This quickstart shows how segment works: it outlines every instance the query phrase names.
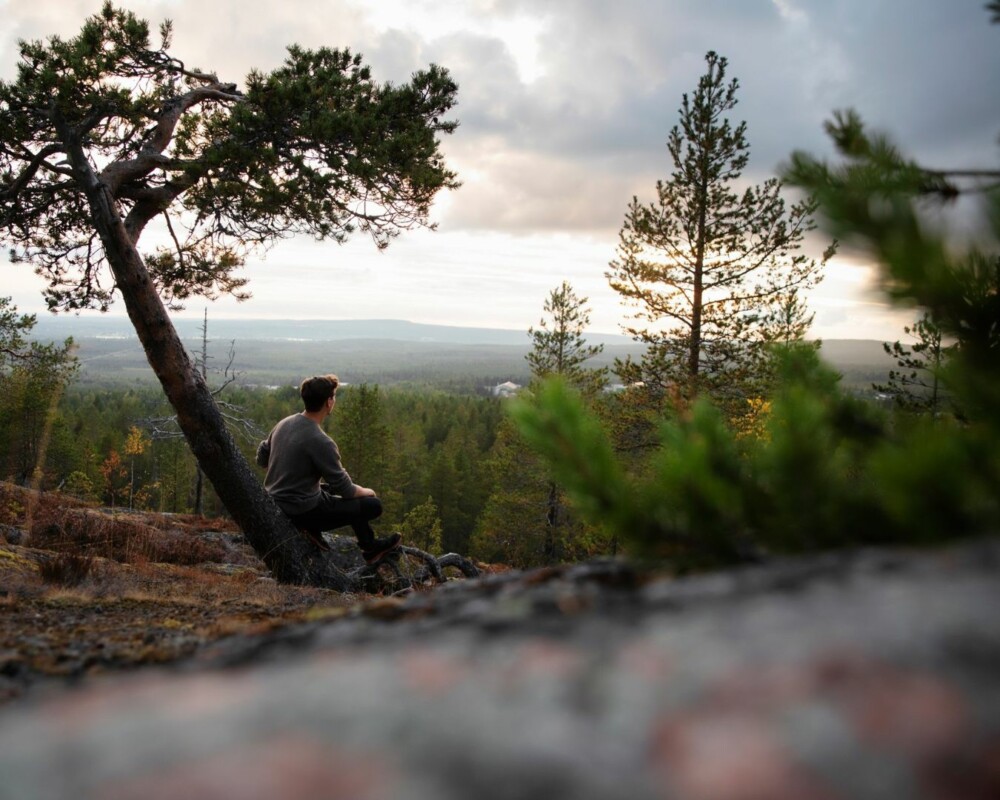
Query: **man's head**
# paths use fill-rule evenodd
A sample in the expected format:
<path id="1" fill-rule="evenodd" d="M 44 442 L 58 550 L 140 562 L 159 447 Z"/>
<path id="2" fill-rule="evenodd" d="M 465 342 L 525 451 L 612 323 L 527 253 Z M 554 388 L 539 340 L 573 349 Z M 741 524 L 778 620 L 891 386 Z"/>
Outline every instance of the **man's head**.
<path id="1" fill-rule="evenodd" d="M 339 384 L 338 376 L 332 374 L 321 376 L 315 376 L 304 380 L 300 387 L 300 394 L 307 412 L 316 412 L 322 409 L 329 399 L 334 396 Z"/>

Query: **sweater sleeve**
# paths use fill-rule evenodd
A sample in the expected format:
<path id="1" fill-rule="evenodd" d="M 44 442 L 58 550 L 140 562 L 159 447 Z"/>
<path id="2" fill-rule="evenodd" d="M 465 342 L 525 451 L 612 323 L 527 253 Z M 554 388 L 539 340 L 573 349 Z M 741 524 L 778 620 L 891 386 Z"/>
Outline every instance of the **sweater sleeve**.
<path id="1" fill-rule="evenodd" d="M 270 453 L 270 438 L 269 438 L 260 442 L 257 448 L 255 458 L 257 465 L 264 468 L 268 468 Z"/>
<path id="2" fill-rule="evenodd" d="M 314 449 L 314 454 L 315 463 L 329 491 L 344 498 L 352 498 L 356 492 L 356 487 L 351 477 L 342 464 L 338 446 L 333 440 L 324 434 L 322 438 L 321 446 Z"/>

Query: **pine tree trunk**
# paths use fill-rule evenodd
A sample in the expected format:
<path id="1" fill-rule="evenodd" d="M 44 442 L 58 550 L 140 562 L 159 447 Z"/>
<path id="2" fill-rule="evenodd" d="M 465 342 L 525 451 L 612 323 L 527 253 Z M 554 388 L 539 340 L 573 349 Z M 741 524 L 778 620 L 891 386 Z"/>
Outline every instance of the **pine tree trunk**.
<path id="1" fill-rule="evenodd" d="M 704 298 L 704 262 L 706 246 L 706 235 L 707 193 L 707 178 L 703 177 L 699 192 L 699 211 L 696 248 L 696 257 L 692 305 L 692 319 L 688 371 L 688 394 L 691 399 L 697 392 L 700 369 L 700 361 L 702 342 L 702 321 Z"/>
<path id="2" fill-rule="evenodd" d="M 559 510 L 558 488 L 555 483 L 550 482 L 548 489 L 545 537 L 543 548 L 543 556 L 545 564 L 553 564 L 556 559 L 556 532 L 559 522 Z"/>
<path id="3" fill-rule="evenodd" d="M 199 516 L 203 515 L 203 471 L 199 462 L 196 466 L 195 493 L 193 508 L 195 514 Z"/>
<path id="4" fill-rule="evenodd" d="M 178 423 L 197 461 L 247 539 L 279 582 L 315 585 L 344 591 L 352 587 L 349 578 L 335 567 L 298 532 L 265 493 L 260 482 L 229 433 L 214 398 L 201 375 L 190 360 L 108 190 L 100 182 L 81 151 L 71 147 L 73 166 L 82 176 L 94 222 L 128 314 L 152 368 L 177 414 Z"/>
<path id="5" fill-rule="evenodd" d="M 196 466 L 194 509 L 194 513 L 200 517 L 203 513 L 203 495 L 204 473 L 201 467 L 200 462 Z M 202 346 L 200 372 L 203 380 L 207 385 L 207 307 L 204 312 L 202 331 Z"/>

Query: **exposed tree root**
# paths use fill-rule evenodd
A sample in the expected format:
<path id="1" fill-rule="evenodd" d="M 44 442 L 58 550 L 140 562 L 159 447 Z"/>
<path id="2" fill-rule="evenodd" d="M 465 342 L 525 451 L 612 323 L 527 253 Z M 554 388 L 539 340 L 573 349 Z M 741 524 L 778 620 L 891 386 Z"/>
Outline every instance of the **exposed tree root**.
<path id="1" fill-rule="evenodd" d="M 354 539 L 346 536 L 325 536 L 325 541 L 329 546 L 329 550 L 316 549 L 317 554 L 325 558 L 327 570 L 345 577 L 351 591 L 374 593 L 394 592 L 432 583 L 443 584 L 449 579 L 448 571 L 457 571 L 463 578 L 479 577 L 480 571 L 470 559 L 455 553 L 436 556 L 418 548 L 406 545 L 374 565 L 364 564 Z"/>

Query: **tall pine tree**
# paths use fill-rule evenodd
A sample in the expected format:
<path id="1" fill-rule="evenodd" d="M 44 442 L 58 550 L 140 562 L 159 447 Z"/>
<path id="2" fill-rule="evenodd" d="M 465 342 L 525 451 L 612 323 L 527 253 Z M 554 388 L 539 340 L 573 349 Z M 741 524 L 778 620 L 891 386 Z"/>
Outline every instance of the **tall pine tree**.
<path id="1" fill-rule="evenodd" d="M 619 237 L 617 256 L 606 273 L 611 285 L 635 311 L 635 323 L 625 331 L 648 348 L 640 361 L 619 361 L 615 368 L 625 385 L 642 385 L 655 400 L 677 393 L 688 399 L 704 391 L 718 400 L 738 400 L 759 393 L 768 373 L 768 344 L 785 336 L 789 327 L 782 322 L 790 303 L 820 280 L 820 265 L 798 252 L 805 234 L 814 227 L 810 216 L 813 206 L 809 201 L 786 206 L 777 178 L 738 191 L 750 155 L 744 121 L 734 127 L 725 115 L 736 106 L 737 80 L 726 81 L 727 60 L 710 51 L 706 56 L 707 68 L 692 96 L 683 95 L 679 123 L 670 131 L 667 146 L 674 168 L 668 179 L 657 181 L 657 199 L 648 205 L 632 198 Z"/>
<path id="2" fill-rule="evenodd" d="M 944 343 L 942 331 L 929 313 L 925 314 L 911 326 L 904 326 L 904 333 L 915 338 L 915 342 L 908 346 L 898 340 L 892 343 L 882 343 L 885 352 L 895 358 L 898 369 L 890 370 L 886 384 L 873 384 L 874 389 L 891 395 L 896 405 L 904 410 L 938 412 L 946 398 L 947 392 L 941 381 L 943 369 L 955 346 Z"/>
<path id="3" fill-rule="evenodd" d="M 561 490 L 509 420 L 505 420 L 498 433 L 489 462 L 494 488 L 486 503 L 473 543 L 473 552 L 485 560 L 506 562 L 521 567 L 572 559 L 592 552 L 600 538 L 593 529 L 583 525 L 572 513 Z M 607 383 L 607 368 L 586 367 L 586 362 L 603 352 L 603 345 L 588 345 L 583 334 L 591 319 L 586 297 L 577 296 L 571 285 L 565 281 L 551 292 L 543 305 L 545 314 L 536 328 L 528 328 L 533 347 L 526 357 L 532 372 L 533 387 L 550 376 L 560 376 L 592 400 Z"/>
<path id="4" fill-rule="evenodd" d="M 561 285 L 551 291 L 544 304 L 545 317 L 540 320 L 538 328 L 530 327 L 528 333 L 532 341 L 532 350 L 525 356 L 535 380 L 552 375 L 560 375 L 585 392 L 602 389 L 607 383 L 607 368 L 584 367 L 584 363 L 603 352 L 603 345 L 588 345 L 583 333 L 591 321 L 586 297 L 578 297 L 572 287 L 566 280 Z"/>

